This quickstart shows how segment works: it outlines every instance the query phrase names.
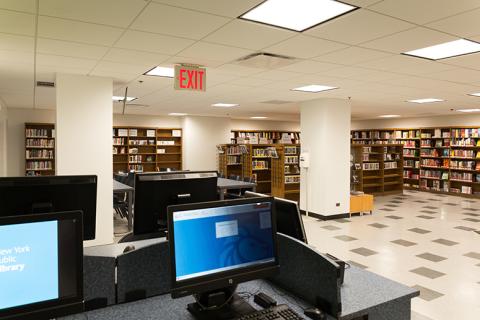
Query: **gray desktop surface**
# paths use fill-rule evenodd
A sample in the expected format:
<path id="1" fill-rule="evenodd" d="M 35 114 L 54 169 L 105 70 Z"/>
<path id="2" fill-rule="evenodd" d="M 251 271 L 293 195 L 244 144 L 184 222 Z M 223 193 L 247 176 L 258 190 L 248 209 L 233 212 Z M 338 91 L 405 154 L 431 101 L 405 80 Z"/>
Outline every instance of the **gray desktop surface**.
<path id="1" fill-rule="evenodd" d="M 97 256 L 116 257 L 123 254 L 124 249 L 128 246 L 134 246 L 136 250 L 153 244 L 165 241 L 166 239 L 164 236 L 163 238 L 159 238 L 143 240 L 131 242 L 97 246 L 90 247 L 84 248 L 84 255 L 93 256 Z"/>
<path id="2" fill-rule="evenodd" d="M 113 182 L 113 191 L 116 192 L 122 192 L 133 191 L 134 189 L 133 187 L 129 186 L 118 181 L 114 179 Z"/>
<path id="3" fill-rule="evenodd" d="M 383 319 L 387 312 L 392 319 L 408 319 L 410 312 L 410 299 L 419 295 L 418 291 L 367 271 L 353 266 L 345 271 L 345 283 L 342 287 L 342 302 L 343 310 L 338 319 L 343 320 L 354 319 L 363 315 L 369 314 L 369 319 Z M 173 299 L 167 294 L 129 303 L 112 306 L 106 308 L 66 317 L 60 319 L 67 320 L 149 320 L 170 319 L 168 320 L 194 319 L 185 308 L 187 304 L 193 302 L 193 297 L 188 297 L 177 299 Z M 286 304 L 299 314 L 303 315 L 303 309 L 311 307 L 309 304 L 274 285 L 264 280 L 255 280 L 239 285 L 237 292 L 247 292 L 251 294 L 263 292 L 270 296 L 280 304 Z M 248 300 L 255 308 L 260 309 L 253 302 L 253 296 Z M 380 316 L 370 316 L 378 312 Z M 329 320 L 335 318 L 328 316 Z"/>
<path id="4" fill-rule="evenodd" d="M 221 189 L 226 189 L 245 188 L 251 188 L 256 186 L 256 183 L 252 182 L 247 182 L 230 179 L 222 178 L 218 178 L 217 183 L 217 187 Z"/>

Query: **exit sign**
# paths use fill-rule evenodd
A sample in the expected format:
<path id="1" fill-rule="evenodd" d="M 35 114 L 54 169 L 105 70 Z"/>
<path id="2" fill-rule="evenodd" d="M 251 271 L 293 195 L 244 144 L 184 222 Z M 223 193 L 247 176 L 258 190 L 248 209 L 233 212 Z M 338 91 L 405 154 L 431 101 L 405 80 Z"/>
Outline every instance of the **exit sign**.
<path id="1" fill-rule="evenodd" d="M 175 67 L 175 75 L 174 88 L 178 90 L 203 91 L 206 91 L 206 69 L 195 66 L 177 65 Z"/>

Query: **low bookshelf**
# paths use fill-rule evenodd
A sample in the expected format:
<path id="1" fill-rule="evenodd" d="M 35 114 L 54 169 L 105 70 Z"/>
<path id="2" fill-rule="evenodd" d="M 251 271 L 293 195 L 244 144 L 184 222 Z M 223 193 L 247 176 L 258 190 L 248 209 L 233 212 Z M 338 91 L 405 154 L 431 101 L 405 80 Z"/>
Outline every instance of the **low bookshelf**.
<path id="1" fill-rule="evenodd" d="M 300 144 L 292 144 L 290 145 L 281 145 L 277 147 L 278 157 L 272 160 L 272 195 L 278 197 L 295 201 L 299 201 L 300 197 L 300 168 L 299 164 L 300 152 Z"/>
<path id="2" fill-rule="evenodd" d="M 399 144 L 374 144 L 366 145 L 352 144 L 351 149 L 352 160 L 351 167 L 351 191 L 361 191 L 368 194 L 379 195 L 399 194 L 403 193 L 403 145 Z"/>
<path id="3" fill-rule="evenodd" d="M 48 123 L 25 123 L 25 174 L 28 176 L 46 176 L 55 175 L 55 128 L 54 124 Z"/>
<path id="4" fill-rule="evenodd" d="M 141 172 L 150 172 L 166 170 L 168 168 L 175 170 L 182 170 L 182 130 L 177 128 L 130 127 L 122 127 L 113 127 L 113 168 L 114 172 L 126 172 L 130 171 Z"/>
<path id="5" fill-rule="evenodd" d="M 227 178 L 233 177 L 237 178 L 238 177 L 243 178 L 245 176 L 244 171 L 244 157 L 248 156 L 248 147 L 245 145 L 227 144 L 217 145 L 218 159 L 218 170 L 221 175 Z"/>
<path id="6" fill-rule="evenodd" d="M 300 144 L 300 132 L 296 131 L 288 131 L 266 130 L 231 130 L 231 143 L 234 144 Z"/>

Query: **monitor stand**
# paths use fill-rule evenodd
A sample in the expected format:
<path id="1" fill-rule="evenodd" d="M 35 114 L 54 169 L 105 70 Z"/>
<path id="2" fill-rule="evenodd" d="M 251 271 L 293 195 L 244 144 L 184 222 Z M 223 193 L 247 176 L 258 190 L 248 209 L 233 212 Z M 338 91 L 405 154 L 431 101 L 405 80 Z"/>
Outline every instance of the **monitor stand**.
<path id="1" fill-rule="evenodd" d="M 257 311 L 244 299 L 235 293 L 236 286 L 213 291 L 194 296 L 197 302 L 186 305 L 188 310 L 197 320 L 230 320 Z"/>

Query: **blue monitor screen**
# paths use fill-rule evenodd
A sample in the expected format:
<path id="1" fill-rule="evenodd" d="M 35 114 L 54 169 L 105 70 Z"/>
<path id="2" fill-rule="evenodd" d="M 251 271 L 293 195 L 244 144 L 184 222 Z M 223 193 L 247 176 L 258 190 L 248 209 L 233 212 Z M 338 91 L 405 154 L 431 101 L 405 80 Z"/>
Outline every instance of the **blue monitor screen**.
<path id="1" fill-rule="evenodd" d="M 175 255 L 176 280 L 180 281 L 208 275 L 220 272 L 270 263 L 275 261 L 274 241 L 273 237 L 271 203 L 246 204 L 173 212 Z"/>
<path id="2" fill-rule="evenodd" d="M 58 221 L 53 221 L 18 224 L 0 226 L 0 282 L 2 286 L 0 293 L 0 310 L 59 298 L 58 247 Z"/>

